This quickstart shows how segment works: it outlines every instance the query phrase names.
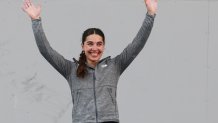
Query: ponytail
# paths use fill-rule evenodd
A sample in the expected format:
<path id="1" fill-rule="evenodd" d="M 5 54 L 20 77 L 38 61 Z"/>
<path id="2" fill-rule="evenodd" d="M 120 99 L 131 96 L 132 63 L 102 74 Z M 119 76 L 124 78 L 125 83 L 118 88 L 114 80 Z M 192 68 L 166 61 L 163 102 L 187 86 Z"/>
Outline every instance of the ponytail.
<path id="1" fill-rule="evenodd" d="M 85 61 L 86 63 L 86 58 L 85 53 L 83 50 L 80 54 L 80 55 L 78 63 L 79 61 L 79 65 L 77 69 L 77 77 L 82 78 L 84 78 L 87 72 L 86 66 Z"/>

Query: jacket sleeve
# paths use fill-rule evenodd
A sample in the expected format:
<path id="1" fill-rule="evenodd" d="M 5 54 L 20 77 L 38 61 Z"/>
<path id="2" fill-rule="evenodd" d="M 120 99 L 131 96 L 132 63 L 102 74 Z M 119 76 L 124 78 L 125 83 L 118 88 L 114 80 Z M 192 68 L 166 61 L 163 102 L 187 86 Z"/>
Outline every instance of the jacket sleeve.
<path id="1" fill-rule="evenodd" d="M 36 42 L 37 45 L 39 50 L 42 55 L 57 71 L 67 79 L 71 71 L 71 61 L 66 60 L 65 58 L 53 49 L 52 48 L 49 43 L 47 39 L 43 30 L 42 23 L 41 24 L 41 19 L 35 19 L 37 20 L 32 20 L 32 27 Z"/>
<path id="2" fill-rule="evenodd" d="M 150 15 L 147 13 L 142 25 L 136 36 L 130 44 L 118 55 L 114 58 L 116 63 L 117 64 L 119 68 L 120 74 L 124 73 L 123 72 L 135 58 L 137 56 L 144 46 L 151 32 L 153 26 L 155 15 L 154 16 Z"/>

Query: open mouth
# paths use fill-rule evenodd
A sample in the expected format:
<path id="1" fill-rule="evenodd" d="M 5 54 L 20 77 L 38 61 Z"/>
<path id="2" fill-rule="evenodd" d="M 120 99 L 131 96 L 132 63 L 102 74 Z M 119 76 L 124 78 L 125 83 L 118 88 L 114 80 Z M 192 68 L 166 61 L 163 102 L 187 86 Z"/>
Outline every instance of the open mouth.
<path id="1" fill-rule="evenodd" d="M 88 53 L 93 57 L 97 57 L 102 53 L 100 51 L 96 52 L 89 51 Z"/>

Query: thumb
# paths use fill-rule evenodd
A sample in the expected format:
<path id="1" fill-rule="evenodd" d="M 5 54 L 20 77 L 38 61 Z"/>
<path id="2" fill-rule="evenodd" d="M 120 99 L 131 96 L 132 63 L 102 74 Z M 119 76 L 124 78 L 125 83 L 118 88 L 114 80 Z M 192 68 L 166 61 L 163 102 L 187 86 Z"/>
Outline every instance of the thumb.
<path id="1" fill-rule="evenodd" d="M 145 4 L 148 5 L 151 3 L 151 0 L 145 0 Z"/>
<path id="2" fill-rule="evenodd" d="M 21 8 L 25 13 L 26 11 L 26 10 L 25 6 L 22 6 Z"/>
<path id="3" fill-rule="evenodd" d="M 37 9 L 41 10 L 42 6 L 40 2 L 36 7 Z"/>

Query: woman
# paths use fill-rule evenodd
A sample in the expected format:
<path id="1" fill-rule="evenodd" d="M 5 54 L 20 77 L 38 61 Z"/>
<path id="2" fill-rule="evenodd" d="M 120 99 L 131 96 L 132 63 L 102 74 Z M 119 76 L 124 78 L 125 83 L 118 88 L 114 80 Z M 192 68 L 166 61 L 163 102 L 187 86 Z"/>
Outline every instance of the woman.
<path id="1" fill-rule="evenodd" d="M 143 48 L 148 38 L 150 33 L 153 26 L 154 19 L 157 9 L 157 0 L 144 0 L 145 4 L 147 8 L 147 13 L 143 23 L 138 33 L 132 42 L 124 49 L 122 53 L 113 58 L 108 57 L 103 59 L 101 57 L 104 51 L 105 42 L 105 38 L 103 33 L 100 29 L 94 28 L 87 29 L 83 34 L 82 39 L 82 51 L 79 60 L 70 61 L 65 59 L 64 57 L 51 48 L 43 30 L 40 16 L 41 10 L 41 6 L 36 6 L 29 0 L 25 0 L 23 5 L 23 9 L 29 16 L 32 20 L 32 26 L 36 42 L 40 52 L 43 56 L 58 72 L 64 76 L 69 83 L 72 95 L 73 107 L 72 115 L 73 123 L 118 123 L 119 119 L 116 98 L 117 84 L 120 76 L 123 72 L 129 65 Z"/>

